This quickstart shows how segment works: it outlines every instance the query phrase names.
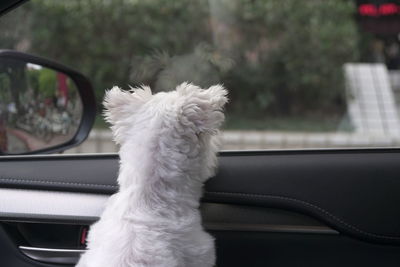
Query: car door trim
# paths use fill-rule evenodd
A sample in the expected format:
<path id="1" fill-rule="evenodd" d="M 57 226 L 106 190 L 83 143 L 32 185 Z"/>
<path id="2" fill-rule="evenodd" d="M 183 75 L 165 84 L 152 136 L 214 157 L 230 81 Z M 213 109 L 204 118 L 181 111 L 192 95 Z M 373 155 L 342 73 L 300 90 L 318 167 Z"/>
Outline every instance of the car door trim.
<path id="1" fill-rule="evenodd" d="M 21 253 L 30 258 L 34 260 L 46 263 L 59 264 L 76 264 L 79 259 L 80 255 L 86 250 L 78 249 L 64 249 L 44 248 L 24 246 L 18 246 Z"/>
<path id="2" fill-rule="evenodd" d="M 76 224 L 90 224 L 94 222 L 99 218 L 109 197 L 105 195 L 84 193 L 56 192 L 37 190 L 5 189 L 0 189 L 0 221 L 15 222 L 42 222 Z M 338 232 L 309 217 L 299 214 L 282 210 L 276 210 L 265 208 L 258 208 L 250 207 L 251 209 L 241 206 L 212 203 L 203 203 L 201 208 L 205 229 L 213 231 L 249 231 L 268 232 L 291 233 L 314 234 L 337 234 Z"/>
<path id="3" fill-rule="evenodd" d="M 24 218 L 26 219 L 31 218 L 45 218 L 49 219 L 56 218 L 69 218 L 73 220 L 85 218 L 95 218 L 100 215 L 109 196 L 100 194 L 81 193 L 71 192 L 59 192 L 39 190 L 19 189 L 8 189 L 0 188 L 0 218 L 15 218 L 13 219 Z"/>

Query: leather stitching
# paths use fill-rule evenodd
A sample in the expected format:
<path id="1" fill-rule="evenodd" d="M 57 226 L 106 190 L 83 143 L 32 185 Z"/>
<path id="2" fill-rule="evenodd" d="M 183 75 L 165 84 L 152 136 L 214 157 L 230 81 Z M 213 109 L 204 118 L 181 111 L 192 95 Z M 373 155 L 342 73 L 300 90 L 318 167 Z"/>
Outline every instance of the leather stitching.
<path id="1" fill-rule="evenodd" d="M 400 240 L 400 237 L 390 236 L 381 235 L 367 232 L 360 229 L 346 222 L 327 211 L 320 207 L 302 200 L 297 199 L 288 197 L 272 195 L 258 194 L 254 194 L 231 192 L 227 192 L 207 191 L 206 193 L 225 195 L 238 196 L 254 198 L 268 198 L 279 199 L 298 203 L 318 210 L 324 214 L 330 217 L 341 224 L 355 231 L 365 235 L 377 238 L 392 240 Z M 115 185 L 95 184 L 84 183 L 72 182 L 65 182 L 41 180 L 18 179 L 16 178 L 0 178 L 0 181 L 7 182 L 21 183 L 42 184 L 66 185 L 85 186 L 95 187 L 112 188 L 119 188 Z"/>
<path id="2" fill-rule="evenodd" d="M 377 234 L 367 232 L 360 229 L 346 222 L 332 214 L 320 207 L 302 200 L 297 199 L 293 198 L 273 195 L 255 194 L 242 193 L 230 192 L 223 192 L 209 191 L 205 193 L 207 193 L 225 195 L 240 196 L 254 198 L 271 198 L 284 200 L 294 202 L 300 203 L 301 204 L 318 210 L 341 224 L 345 225 L 346 227 L 351 229 L 362 234 L 376 238 L 386 239 L 391 240 L 400 240 L 400 237 L 394 236 L 388 236 Z"/>
<path id="3" fill-rule="evenodd" d="M 0 178 L 0 181 L 6 182 L 21 183 L 40 184 L 45 184 L 64 185 L 68 185 L 83 186 L 98 187 L 113 188 L 117 188 L 119 187 L 115 185 L 95 184 L 88 183 L 68 182 L 53 181 L 41 180 L 19 179 L 20 178 L 18 178 Z"/>

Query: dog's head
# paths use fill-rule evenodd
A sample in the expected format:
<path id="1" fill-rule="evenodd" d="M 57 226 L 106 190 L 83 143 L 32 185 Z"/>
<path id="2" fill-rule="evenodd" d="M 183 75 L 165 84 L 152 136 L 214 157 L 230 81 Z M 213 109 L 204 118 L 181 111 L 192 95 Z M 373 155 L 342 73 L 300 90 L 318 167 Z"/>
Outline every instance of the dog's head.
<path id="1" fill-rule="evenodd" d="M 211 137 L 216 134 L 224 119 L 223 108 L 227 101 L 227 91 L 219 84 L 206 89 L 202 89 L 190 83 L 182 83 L 174 91 L 162 92 L 152 95 L 149 87 L 136 88 L 131 91 L 124 91 L 117 87 L 114 87 L 106 93 L 104 101 L 106 119 L 111 125 L 115 141 L 121 145 L 121 149 L 128 145 L 131 151 L 143 146 L 150 147 L 154 151 L 189 157 L 200 157 L 202 153 L 204 158 L 213 158 L 204 154 L 215 154 L 216 150 Z"/>

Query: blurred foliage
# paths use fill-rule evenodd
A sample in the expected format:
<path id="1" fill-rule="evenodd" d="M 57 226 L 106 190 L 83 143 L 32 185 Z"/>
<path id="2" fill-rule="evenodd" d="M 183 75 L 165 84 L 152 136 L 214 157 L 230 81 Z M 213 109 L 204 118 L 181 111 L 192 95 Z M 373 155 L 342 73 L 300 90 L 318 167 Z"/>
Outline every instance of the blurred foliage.
<path id="1" fill-rule="evenodd" d="M 57 87 L 58 83 L 57 78 L 57 72 L 51 69 L 45 68 L 37 69 L 33 68 L 29 68 L 27 71 L 27 76 L 30 87 L 34 98 L 40 98 L 41 100 L 47 98 L 51 98 L 55 96 L 57 92 Z"/>
<path id="2" fill-rule="evenodd" d="M 38 90 L 41 96 L 41 97 L 48 98 L 55 96 L 57 88 L 58 80 L 57 82 L 56 72 L 53 70 L 46 68 L 42 68 L 42 69 L 38 71 L 39 76 L 38 77 Z"/>
<path id="3" fill-rule="evenodd" d="M 243 5 L 237 9 L 236 17 L 241 17 L 241 22 L 238 26 L 242 28 L 243 40 L 240 44 L 239 51 L 244 51 L 241 56 L 241 66 L 228 75 L 228 88 L 237 84 L 248 89 L 249 98 L 255 100 L 251 104 L 255 106 L 256 110 L 268 110 L 273 113 L 293 115 L 318 112 L 329 114 L 337 112 L 343 112 L 344 107 L 345 95 L 342 67 L 343 63 L 358 60 L 358 33 L 353 19 L 354 3 L 350 1 L 334 1 L 326 0 L 302 1 L 282 0 L 280 1 L 243 1 Z M 236 90 L 234 97 L 241 98 L 240 91 Z M 242 109 L 249 108 L 249 103 Z"/>
<path id="4" fill-rule="evenodd" d="M 359 60 L 359 36 L 354 19 L 355 5 L 353 1 L 339 0 L 320 0 L 306 1 L 284 0 L 184 0 L 173 1 L 153 0 L 33 0 L 15 11 L 0 19 L 0 46 L 29 52 L 60 61 L 81 71 L 93 81 L 99 104 L 105 89 L 115 85 L 124 87 L 128 85 L 149 84 L 155 91 L 170 90 L 182 81 L 190 81 L 205 87 L 218 82 L 224 83 L 230 92 L 230 103 L 228 107 L 230 121 L 234 121 L 235 114 L 261 120 L 269 116 L 316 117 L 320 119 L 340 117 L 345 111 L 345 93 L 342 70 L 343 63 Z"/>

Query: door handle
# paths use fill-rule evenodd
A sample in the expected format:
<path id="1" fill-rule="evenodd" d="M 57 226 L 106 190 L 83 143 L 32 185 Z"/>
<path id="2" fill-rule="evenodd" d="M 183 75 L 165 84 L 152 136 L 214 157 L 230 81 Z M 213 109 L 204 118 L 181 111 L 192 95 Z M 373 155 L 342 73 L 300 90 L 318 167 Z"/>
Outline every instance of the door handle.
<path id="1" fill-rule="evenodd" d="M 63 249 L 41 248 L 37 247 L 19 246 L 20 251 L 26 256 L 32 259 L 42 262 L 46 263 L 63 264 L 68 264 L 72 265 L 77 263 L 79 259 L 81 254 L 86 251 L 83 249 Z"/>

